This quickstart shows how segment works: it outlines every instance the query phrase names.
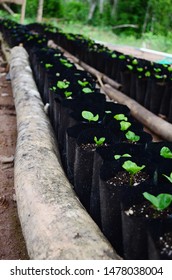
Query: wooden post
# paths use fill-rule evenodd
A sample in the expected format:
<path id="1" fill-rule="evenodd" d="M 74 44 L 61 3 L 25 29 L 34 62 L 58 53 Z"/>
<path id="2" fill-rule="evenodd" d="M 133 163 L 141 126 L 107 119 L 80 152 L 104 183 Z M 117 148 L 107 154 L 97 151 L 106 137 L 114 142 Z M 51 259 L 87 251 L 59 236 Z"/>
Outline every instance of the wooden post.
<path id="1" fill-rule="evenodd" d="M 23 2 L 21 8 L 21 14 L 20 23 L 23 24 L 24 22 L 25 16 L 26 4 L 26 0 L 21 1 Z"/>

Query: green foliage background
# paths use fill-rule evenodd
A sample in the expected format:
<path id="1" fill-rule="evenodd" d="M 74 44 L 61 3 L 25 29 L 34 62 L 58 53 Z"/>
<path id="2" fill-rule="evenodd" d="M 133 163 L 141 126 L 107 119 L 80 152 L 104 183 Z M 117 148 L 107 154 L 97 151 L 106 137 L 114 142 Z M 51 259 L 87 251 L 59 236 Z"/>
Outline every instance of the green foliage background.
<path id="1" fill-rule="evenodd" d="M 116 40 L 118 44 L 123 44 L 140 46 L 140 39 L 145 47 L 156 49 L 163 51 L 167 51 L 172 50 L 172 0 L 117 0 L 117 5 L 116 12 L 113 14 L 113 5 L 115 0 L 102 0 L 104 3 L 102 14 L 100 11 L 100 0 L 44 0 L 43 20 L 49 23 L 55 24 L 69 32 L 77 33 L 81 33 L 99 40 L 106 41 L 112 41 Z M 25 23 L 33 22 L 36 21 L 37 12 L 39 0 L 27 0 L 26 11 L 26 18 Z M 11 18 L 18 21 L 20 20 L 20 15 L 19 17 L 21 7 L 19 5 L 9 4 L 17 16 Z M 88 20 L 91 5 L 94 1 L 97 4 L 92 19 Z M 10 16 L 0 5 L 0 16 L 3 17 L 11 17 Z M 129 25 L 137 25 L 139 28 L 133 28 L 129 26 L 122 28 L 114 28 L 117 26 L 126 24 Z"/>

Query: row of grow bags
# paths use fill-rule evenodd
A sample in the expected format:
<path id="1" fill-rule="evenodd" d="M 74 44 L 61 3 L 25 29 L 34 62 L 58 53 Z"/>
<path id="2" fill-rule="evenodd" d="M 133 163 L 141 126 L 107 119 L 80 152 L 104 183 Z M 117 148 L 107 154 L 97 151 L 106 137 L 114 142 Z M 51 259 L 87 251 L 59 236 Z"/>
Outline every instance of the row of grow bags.
<path id="1" fill-rule="evenodd" d="M 134 99 L 139 103 L 152 112 L 158 115 L 164 115 L 169 122 L 172 122 L 172 99 L 171 95 L 172 85 L 172 67 L 167 64 L 161 64 L 134 57 L 130 55 L 125 55 L 122 53 L 117 51 L 113 51 L 101 44 L 95 42 L 79 34 L 65 33 L 61 30 L 57 29 L 53 30 L 50 25 L 30 24 L 28 27 L 46 35 L 48 39 L 53 39 L 56 43 L 64 48 L 77 57 L 98 70 L 104 73 L 114 80 L 122 84 L 122 91 L 127 95 Z"/>
<path id="2" fill-rule="evenodd" d="M 167 247 L 161 246 L 170 240 L 172 230 L 171 219 L 171 206 L 163 210 L 154 209 L 144 197 L 142 193 L 150 193 L 156 195 L 160 193 L 169 193 L 165 201 L 171 203 L 171 172 L 172 148 L 171 143 L 153 143 L 151 135 L 143 131 L 142 125 L 132 118 L 128 107 L 106 101 L 105 96 L 97 89 L 95 81 L 91 75 L 84 71 L 78 70 L 75 65 L 65 58 L 62 52 L 48 48 L 44 45 L 45 40 L 33 35 L 32 41 L 37 40 L 36 48 L 26 40 L 24 44 L 29 54 L 31 64 L 36 81 L 44 103 L 50 103 L 49 115 L 57 138 L 64 169 L 78 196 L 84 206 L 120 255 L 127 259 L 140 259 L 171 258 L 171 242 Z M 130 169 L 133 164 L 136 169 L 140 167 L 140 171 L 133 174 Z M 136 211 L 135 206 L 141 204 L 141 210 Z"/>
<path id="3" fill-rule="evenodd" d="M 75 191 L 83 205 L 108 239 L 120 255 L 127 259 L 143 259 L 152 258 L 149 256 L 148 243 L 151 235 L 151 227 L 152 223 L 156 223 L 159 233 L 163 234 L 162 230 L 170 219 L 168 213 L 166 218 L 157 215 L 157 218 L 150 216 L 150 218 L 140 217 L 134 217 L 126 215 L 127 211 L 122 210 L 126 203 L 130 202 L 135 204 L 135 199 L 142 200 L 143 192 L 149 192 L 155 195 L 165 191 L 171 194 L 171 185 L 163 174 L 169 175 L 171 172 L 171 166 L 168 161 L 164 160 L 162 165 L 162 159 L 158 157 L 160 150 L 163 146 L 172 148 L 169 143 L 161 143 L 157 154 L 155 147 L 150 134 L 144 132 L 141 124 L 131 117 L 130 110 L 126 106 L 106 101 L 104 96 L 96 87 L 94 79 L 85 71 L 78 71 L 73 64 L 69 69 L 67 65 L 72 63 L 66 60 L 66 65 L 62 64 L 61 69 L 57 61 L 65 61 L 63 54 L 51 49 L 43 50 L 44 62 L 51 61 L 52 52 L 55 58 L 54 65 L 58 64 L 58 74 L 55 79 L 56 88 L 51 84 L 54 73 L 47 72 L 46 67 L 44 75 L 48 77 L 43 79 L 49 81 L 50 90 L 48 94 L 50 103 L 50 119 L 54 127 L 58 142 L 64 169 L 70 181 L 73 185 Z M 129 162 L 135 163 L 139 166 L 144 166 L 144 171 L 139 171 L 139 178 L 135 178 L 134 184 L 130 182 L 130 176 L 124 169 L 123 165 Z M 40 49 L 39 52 L 33 50 L 30 56 L 32 65 L 39 64 Z M 64 82 L 64 88 L 58 88 L 59 82 Z M 66 94 L 66 88 L 72 93 L 69 97 Z M 43 98 L 44 102 L 49 102 L 45 98 L 43 93 Z M 41 77 L 36 70 L 36 77 Z M 130 140 L 127 138 L 134 132 Z M 133 224 L 133 219 L 139 221 Z M 53 101 L 50 101 L 53 95 Z"/>

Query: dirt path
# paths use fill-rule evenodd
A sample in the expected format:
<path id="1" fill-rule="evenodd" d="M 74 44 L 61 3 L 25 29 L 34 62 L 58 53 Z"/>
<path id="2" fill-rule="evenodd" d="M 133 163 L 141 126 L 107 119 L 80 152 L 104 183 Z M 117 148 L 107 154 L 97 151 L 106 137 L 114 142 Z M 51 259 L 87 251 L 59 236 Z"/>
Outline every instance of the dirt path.
<path id="1" fill-rule="evenodd" d="M 3 260 L 28 259 L 28 257 L 20 225 L 18 218 L 16 200 L 15 202 L 14 180 L 14 176 L 13 159 L 15 151 L 17 131 L 16 133 L 16 117 L 12 94 L 10 81 L 6 81 L 6 70 L 4 62 L 2 57 L 2 53 L 0 51 L 0 259 Z"/>

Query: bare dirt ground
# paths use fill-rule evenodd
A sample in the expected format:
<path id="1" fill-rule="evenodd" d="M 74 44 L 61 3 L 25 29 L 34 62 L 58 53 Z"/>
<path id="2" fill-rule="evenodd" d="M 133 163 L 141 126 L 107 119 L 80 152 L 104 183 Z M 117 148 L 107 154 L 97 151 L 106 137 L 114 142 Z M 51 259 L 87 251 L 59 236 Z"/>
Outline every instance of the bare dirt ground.
<path id="1" fill-rule="evenodd" d="M 17 134 L 16 129 L 16 117 L 12 94 L 10 81 L 6 81 L 6 68 L 2 57 L 2 53 L 0 51 L 0 260 L 11 260 L 28 259 L 27 250 L 26 252 L 25 244 L 20 225 L 17 212 L 17 207 L 15 199 L 14 182 L 14 158 Z"/>

